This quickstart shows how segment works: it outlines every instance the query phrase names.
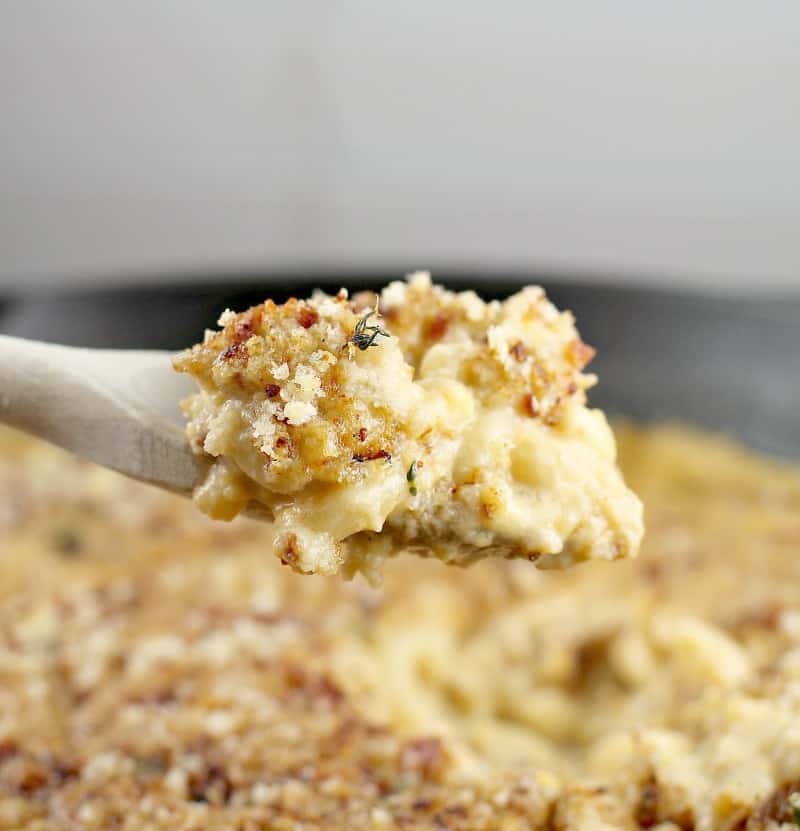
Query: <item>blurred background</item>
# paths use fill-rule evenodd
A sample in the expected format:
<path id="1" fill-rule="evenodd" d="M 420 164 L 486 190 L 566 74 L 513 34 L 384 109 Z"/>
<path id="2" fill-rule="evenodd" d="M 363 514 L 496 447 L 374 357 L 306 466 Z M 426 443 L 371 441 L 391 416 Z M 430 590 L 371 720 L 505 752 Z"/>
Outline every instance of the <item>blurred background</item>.
<path id="1" fill-rule="evenodd" d="M 0 290 L 81 286 L 145 279 L 156 284 L 181 273 L 252 269 L 393 269 L 522 270 L 729 292 L 796 290 L 800 285 L 800 4 L 792 0 L 647 3 L 641 0 L 463 3 L 452 1 L 379 4 L 354 0 L 183 0 L 64 0 L 3 0 L 0 11 Z"/>

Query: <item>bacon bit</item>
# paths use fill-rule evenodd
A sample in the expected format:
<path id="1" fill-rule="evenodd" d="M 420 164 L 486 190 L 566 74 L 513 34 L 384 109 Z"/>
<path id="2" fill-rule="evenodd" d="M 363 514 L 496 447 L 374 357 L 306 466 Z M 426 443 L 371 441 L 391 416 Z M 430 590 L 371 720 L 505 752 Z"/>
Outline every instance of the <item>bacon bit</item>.
<path id="1" fill-rule="evenodd" d="M 53 762 L 52 767 L 53 771 L 58 781 L 63 783 L 78 776 L 80 771 L 79 767 L 75 762 L 57 759 Z"/>
<path id="2" fill-rule="evenodd" d="M 568 346 L 569 353 L 574 363 L 578 369 L 582 369 L 595 357 L 596 353 L 595 349 L 578 338 L 570 342 Z"/>
<path id="3" fill-rule="evenodd" d="M 275 448 L 286 448 L 286 455 L 292 460 L 295 456 L 295 447 L 291 439 L 285 436 L 279 436 L 275 442 Z"/>
<path id="4" fill-rule="evenodd" d="M 385 450 L 380 450 L 367 454 L 353 454 L 352 460 L 358 463 L 380 459 L 386 459 L 391 461 L 391 454 Z"/>
<path id="5" fill-rule="evenodd" d="M 443 771 L 446 760 L 444 749 L 441 741 L 437 738 L 430 737 L 413 740 L 406 743 L 401 750 L 400 760 L 403 767 L 419 770 L 425 779 L 437 779 Z"/>
<path id="6" fill-rule="evenodd" d="M 287 537 L 285 550 L 281 558 L 281 563 L 284 565 L 293 565 L 298 561 L 298 556 L 296 548 L 297 544 L 297 538 L 295 534 L 289 534 Z"/>
<path id="7" fill-rule="evenodd" d="M 249 339 L 254 333 L 255 328 L 261 323 L 261 309 L 255 308 L 245 313 L 236 321 L 234 329 L 233 339 L 235 343 L 241 343 Z"/>
<path id="8" fill-rule="evenodd" d="M 319 320 L 319 314 L 316 309 L 307 305 L 302 305 L 298 311 L 297 316 L 297 321 L 303 328 L 308 329 Z"/>
<path id="9" fill-rule="evenodd" d="M 412 804 L 412 810 L 417 811 L 423 811 L 427 810 L 432 807 L 432 800 L 425 798 L 421 798 L 416 800 Z"/>
<path id="10" fill-rule="evenodd" d="M 444 337 L 449 327 L 449 321 L 447 317 L 439 313 L 429 324 L 427 328 L 427 336 L 430 340 L 437 341 Z"/>
<path id="11" fill-rule="evenodd" d="M 374 786 L 377 787 L 378 794 L 383 797 L 387 796 L 395 790 L 393 782 L 383 778 L 374 779 Z M 368 778 L 377 775 L 371 765 L 366 763 L 361 763 L 359 767 L 363 775 Z"/>
<path id="12" fill-rule="evenodd" d="M 248 356 L 248 352 L 243 343 L 234 343 L 225 349 L 221 354 L 220 358 L 224 361 L 231 361 L 235 359 L 242 359 L 246 364 Z"/>
<path id="13" fill-rule="evenodd" d="M 367 429 L 363 427 L 359 429 L 358 434 L 358 438 L 360 442 L 364 442 L 366 440 L 367 436 Z"/>
<path id="14" fill-rule="evenodd" d="M 19 788 L 22 793 L 26 795 L 30 795 L 44 786 L 48 783 L 49 779 L 48 772 L 36 763 L 30 763 L 25 769 L 19 781 Z"/>
<path id="15" fill-rule="evenodd" d="M 528 355 L 528 350 L 524 343 L 518 340 L 510 349 L 510 352 L 517 362 L 524 362 Z"/>
<path id="16" fill-rule="evenodd" d="M 523 402 L 523 408 L 525 412 L 529 417 L 534 418 L 538 417 L 540 413 L 538 402 L 534 396 L 530 393 L 525 395 Z"/>
<path id="17" fill-rule="evenodd" d="M 227 804 L 234 790 L 232 783 L 223 767 L 216 763 L 212 763 L 205 774 L 199 777 L 192 777 L 189 788 L 190 799 L 195 802 L 218 804 Z"/>
<path id="18" fill-rule="evenodd" d="M 269 398 L 273 398 L 277 396 L 280 392 L 280 387 L 275 384 L 268 384 L 265 388 L 265 393 Z"/>
<path id="19" fill-rule="evenodd" d="M 530 552 L 527 556 L 528 561 L 534 563 L 538 561 L 542 555 L 541 556 L 541 552 Z"/>
<path id="20" fill-rule="evenodd" d="M 569 396 L 573 395 L 577 392 L 578 388 L 577 383 L 573 382 L 568 383 L 567 390 L 567 395 Z"/>

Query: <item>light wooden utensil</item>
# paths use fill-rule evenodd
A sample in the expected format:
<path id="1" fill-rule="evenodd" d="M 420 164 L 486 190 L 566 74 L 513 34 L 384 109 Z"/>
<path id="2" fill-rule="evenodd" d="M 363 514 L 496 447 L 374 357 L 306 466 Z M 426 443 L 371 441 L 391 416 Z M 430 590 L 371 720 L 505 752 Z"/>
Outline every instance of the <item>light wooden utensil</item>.
<path id="1" fill-rule="evenodd" d="M 0 421 L 44 439 L 89 460 L 132 477 L 172 491 L 188 494 L 205 473 L 205 461 L 192 453 L 183 432 L 179 401 L 192 390 L 192 380 L 175 372 L 171 364 L 172 353 L 157 351 L 103 350 L 69 347 L 0 335 Z"/>

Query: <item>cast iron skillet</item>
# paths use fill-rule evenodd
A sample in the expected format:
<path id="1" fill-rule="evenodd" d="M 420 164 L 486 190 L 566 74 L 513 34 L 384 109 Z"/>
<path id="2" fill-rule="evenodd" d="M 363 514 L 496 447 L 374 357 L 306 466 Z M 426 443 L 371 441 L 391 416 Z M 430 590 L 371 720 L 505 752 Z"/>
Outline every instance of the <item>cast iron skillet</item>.
<path id="1" fill-rule="evenodd" d="M 549 281 L 546 274 L 494 276 L 480 280 L 465 275 L 436 273 L 436 280 L 455 288 L 476 287 L 484 297 L 503 297 L 525 283 L 542 283 L 557 306 L 574 310 L 583 338 L 599 349 L 591 369 L 600 375 L 600 384 L 591 392 L 590 401 L 612 413 L 646 421 L 678 419 L 733 434 L 755 448 L 777 456 L 800 459 L 800 297 L 772 299 L 714 298 L 628 287 L 585 285 L 575 282 Z M 399 276 L 395 273 L 364 275 L 321 273 L 303 276 L 271 273 L 203 276 L 192 282 L 166 280 L 162 286 L 95 290 L 59 295 L 20 295 L 0 305 L 0 332 L 68 344 L 97 347 L 178 349 L 199 340 L 205 327 L 213 326 L 223 308 L 242 309 L 270 297 L 279 300 L 292 294 L 303 298 L 317 285 L 334 291 L 343 285 L 353 290 L 380 286 Z"/>

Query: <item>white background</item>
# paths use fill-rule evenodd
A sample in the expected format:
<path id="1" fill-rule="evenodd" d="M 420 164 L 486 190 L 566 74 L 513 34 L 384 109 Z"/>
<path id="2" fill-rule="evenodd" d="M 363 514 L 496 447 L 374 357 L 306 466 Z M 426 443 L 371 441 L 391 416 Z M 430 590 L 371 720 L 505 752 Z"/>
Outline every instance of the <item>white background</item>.
<path id="1" fill-rule="evenodd" d="M 248 267 L 381 265 L 590 269 L 613 279 L 649 279 L 722 290 L 800 287 L 800 4 L 794 0 L 554 2 L 358 2 L 354 0 L 171 0 L 2 0 L 0 6 L 0 282 L 3 287 L 92 282 L 143 273 L 157 281 L 164 270 Z"/>

